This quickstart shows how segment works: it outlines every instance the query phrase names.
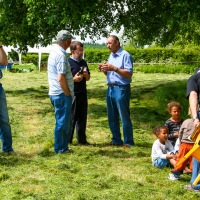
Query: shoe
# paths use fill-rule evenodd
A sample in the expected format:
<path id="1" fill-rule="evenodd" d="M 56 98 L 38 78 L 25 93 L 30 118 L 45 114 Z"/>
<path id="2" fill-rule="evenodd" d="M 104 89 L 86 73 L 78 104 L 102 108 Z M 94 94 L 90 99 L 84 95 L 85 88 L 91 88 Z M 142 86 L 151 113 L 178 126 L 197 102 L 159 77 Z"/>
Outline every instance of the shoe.
<path id="1" fill-rule="evenodd" d="M 90 143 L 86 141 L 87 142 L 81 143 L 83 142 L 79 142 L 78 144 L 87 146 L 92 145 Z"/>
<path id="2" fill-rule="evenodd" d="M 73 150 L 69 148 L 69 149 L 64 152 L 64 153 L 71 154 L 75 152 Z"/>
<path id="3" fill-rule="evenodd" d="M 2 153 L 9 155 L 17 156 L 18 154 L 13 150 L 11 151 L 5 151 Z"/>
<path id="4" fill-rule="evenodd" d="M 125 149 L 130 148 L 133 146 L 126 144 L 125 143 L 122 147 Z"/>
<path id="5" fill-rule="evenodd" d="M 200 192 L 200 190 L 197 190 L 191 187 L 193 186 L 190 185 L 186 185 L 183 187 L 189 191 Z"/>
<path id="6" fill-rule="evenodd" d="M 176 177 L 173 173 L 171 173 L 168 175 L 168 179 L 173 181 L 178 180 L 180 180 L 180 177 Z"/>
<path id="7" fill-rule="evenodd" d="M 59 152 L 58 154 L 71 154 L 75 152 L 73 150 L 69 148 L 69 149 L 63 152 Z"/>
<path id="8" fill-rule="evenodd" d="M 120 144 L 114 144 L 111 140 L 111 142 L 106 144 L 106 146 L 114 146 L 118 147 L 119 146 L 123 146 L 123 144 L 118 145 Z"/>

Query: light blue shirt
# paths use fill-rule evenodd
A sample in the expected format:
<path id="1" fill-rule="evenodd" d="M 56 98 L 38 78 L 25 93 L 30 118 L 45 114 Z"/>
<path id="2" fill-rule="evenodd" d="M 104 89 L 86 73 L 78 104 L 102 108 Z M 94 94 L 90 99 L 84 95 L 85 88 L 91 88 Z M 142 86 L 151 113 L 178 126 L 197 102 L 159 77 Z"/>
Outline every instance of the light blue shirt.
<path id="1" fill-rule="evenodd" d="M 56 45 L 56 46 L 51 52 L 48 59 L 48 73 L 49 91 L 49 95 L 58 95 L 64 92 L 61 87 L 59 82 L 58 81 L 58 74 L 65 74 L 66 76 L 67 83 L 70 91 L 71 96 L 75 95 L 74 94 L 74 84 L 73 77 L 71 71 L 71 69 L 67 60 L 66 52 L 63 48 L 58 45 Z"/>
<path id="2" fill-rule="evenodd" d="M 133 61 L 131 55 L 126 51 L 121 48 L 115 53 L 117 54 L 111 53 L 108 59 L 108 63 L 113 65 L 118 68 L 123 69 L 124 69 L 128 70 L 132 75 L 133 71 Z M 132 80 L 131 78 L 127 78 L 123 77 L 117 73 L 113 71 L 108 71 L 107 74 L 107 84 L 125 85 L 130 84 Z"/>

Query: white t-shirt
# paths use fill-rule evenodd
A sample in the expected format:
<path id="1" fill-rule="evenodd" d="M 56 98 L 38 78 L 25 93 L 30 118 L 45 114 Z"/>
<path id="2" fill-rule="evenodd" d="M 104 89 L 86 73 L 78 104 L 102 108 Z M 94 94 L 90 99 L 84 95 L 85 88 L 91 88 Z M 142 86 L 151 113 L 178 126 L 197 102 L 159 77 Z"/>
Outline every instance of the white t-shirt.
<path id="1" fill-rule="evenodd" d="M 166 156 L 171 153 L 173 152 L 174 154 L 174 148 L 169 140 L 165 141 L 165 144 L 160 143 L 159 139 L 158 139 L 153 143 L 151 156 L 152 158 L 152 162 L 153 162 L 157 159 L 159 158 L 164 159 L 166 159 Z"/>

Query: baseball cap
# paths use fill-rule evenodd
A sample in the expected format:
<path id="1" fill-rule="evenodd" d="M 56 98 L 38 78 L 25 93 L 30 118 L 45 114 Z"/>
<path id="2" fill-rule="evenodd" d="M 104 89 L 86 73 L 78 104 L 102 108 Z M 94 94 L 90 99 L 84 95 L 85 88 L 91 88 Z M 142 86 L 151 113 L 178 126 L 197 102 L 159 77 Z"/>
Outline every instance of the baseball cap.
<path id="1" fill-rule="evenodd" d="M 56 37 L 57 41 L 63 41 L 69 39 L 76 39 L 66 30 L 63 30 L 59 31 Z"/>

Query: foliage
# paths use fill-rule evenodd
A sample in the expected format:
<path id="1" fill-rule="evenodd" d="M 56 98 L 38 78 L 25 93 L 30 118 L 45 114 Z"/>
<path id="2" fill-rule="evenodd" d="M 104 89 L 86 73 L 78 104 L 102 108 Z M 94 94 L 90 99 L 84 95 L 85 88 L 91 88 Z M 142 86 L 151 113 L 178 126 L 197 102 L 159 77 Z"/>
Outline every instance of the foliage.
<path id="1" fill-rule="evenodd" d="M 79 36 L 83 39 L 88 35 L 94 41 L 102 36 L 107 36 L 111 30 L 115 29 L 118 32 L 123 27 L 124 31 L 124 35 L 133 40 L 132 43 L 142 46 L 154 42 L 159 43 L 165 46 L 178 40 L 181 45 L 192 41 L 199 45 L 200 37 L 199 25 L 200 21 L 200 2 L 197 0 L 188 1 L 188 0 L 136 0 L 97 0 L 93 1 L 79 0 L 58 0 L 54 1 L 50 0 L 41 1 L 35 0 L 0 0 L 0 40 L 6 45 L 19 45 L 20 49 L 26 51 L 29 44 L 32 48 L 36 44 L 40 44 L 43 46 L 50 44 L 58 31 L 62 29 L 66 29 Z"/>
<path id="2" fill-rule="evenodd" d="M 178 48 L 162 48 L 158 47 L 142 49 L 140 48 L 135 48 L 129 46 L 123 48 L 128 51 L 133 57 L 134 61 L 134 63 L 147 63 L 151 64 L 162 63 L 168 64 L 168 65 L 180 62 L 191 63 L 196 63 L 200 62 L 200 49 L 199 47 L 191 48 L 186 48 L 182 49 Z M 89 46 L 85 46 L 84 53 L 84 57 L 87 61 L 89 63 L 100 63 L 106 60 L 107 60 L 108 56 L 109 56 L 110 52 L 108 49 L 100 48 L 94 48 L 92 45 L 92 48 L 89 44 Z M 37 67 L 38 65 L 38 54 L 36 53 L 25 53 L 27 54 L 22 54 L 22 62 L 25 63 L 34 63 Z M 43 53 L 42 55 L 41 62 L 42 60 L 41 66 L 46 65 L 47 65 L 48 55 Z M 184 74 L 184 69 L 177 68 L 178 71 L 180 69 Z"/>
<path id="3" fill-rule="evenodd" d="M 18 61 L 19 60 L 19 56 L 17 52 L 12 49 L 11 48 L 11 52 L 8 52 L 8 57 L 10 57 L 14 60 L 12 61 Z"/>
<path id="4" fill-rule="evenodd" d="M 169 64 L 175 62 L 200 62 L 200 49 L 199 47 L 191 48 L 183 48 L 185 49 L 177 48 L 168 48 L 154 47 L 142 49 L 143 48 L 135 48 L 128 46 L 123 48 L 128 51 L 132 56 L 134 60 L 135 63 L 164 63 Z M 85 48 L 85 52 L 84 55 L 86 60 L 90 63 L 100 63 L 104 60 L 108 60 L 107 59 L 110 53 L 110 51 L 106 49 L 101 49 Z"/>
<path id="5" fill-rule="evenodd" d="M 38 61 L 39 57 L 37 53 L 27 53 L 23 55 L 22 56 L 22 62 L 25 63 L 32 63 L 37 66 L 38 66 Z M 47 66 L 48 58 L 49 54 L 45 53 L 43 53 L 41 57 L 41 66 L 45 66 L 43 65 Z"/>
<path id="6" fill-rule="evenodd" d="M 174 43 L 178 40 L 181 45 L 193 42 L 199 45 L 200 34 L 199 27 L 200 29 L 200 24 L 199 20 L 200 16 L 200 2 L 197 0 L 188 1 L 188 0 L 131 0 L 127 0 L 127 11 L 123 14 L 119 13 L 119 20 L 117 20 L 115 25 L 119 28 L 121 23 L 124 27 L 125 33 L 132 39 L 135 46 L 140 45 L 152 44 L 154 42 L 165 46 L 170 43 Z"/>
<path id="7" fill-rule="evenodd" d="M 197 68 L 199 68 L 199 65 L 174 65 L 164 64 L 166 65 L 161 64 L 159 65 L 137 65 L 136 64 L 135 69 L 137 72 L 150 73 L 156 73 L 173 74 L 181 74 L 179 73 L 192 74 L 195 70 Z"/>

